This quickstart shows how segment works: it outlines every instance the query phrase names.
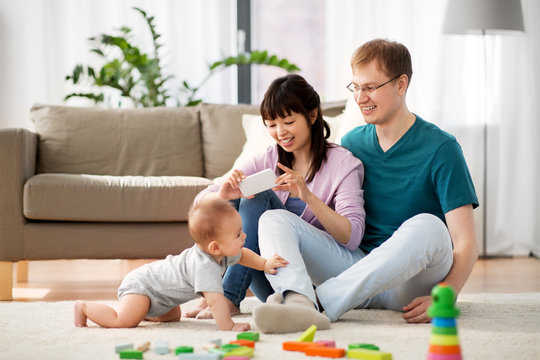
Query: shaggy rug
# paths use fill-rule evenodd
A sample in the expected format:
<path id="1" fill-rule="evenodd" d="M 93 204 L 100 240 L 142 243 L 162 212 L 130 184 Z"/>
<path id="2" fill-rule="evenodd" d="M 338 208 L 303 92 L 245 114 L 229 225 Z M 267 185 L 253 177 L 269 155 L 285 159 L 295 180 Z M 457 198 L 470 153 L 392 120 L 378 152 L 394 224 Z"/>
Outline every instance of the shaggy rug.
<path id="1" fill-rule="evenodd" d="M 196 352 L 203 352 L 202 344 L 214 339 L 221 339 L 224 343 L 235 339 L 237 334 L 218 330 L 213 320 L 183 319 L 178 323 L 154 323 L 144 322 L 136 329 L 104 329 L 90 323 L 88 328 L 77 328 L 73 326 L 73 301 L 58 302 L 0 302 L 0 359 L 119 359 L 114 350 L 116 344 L 129 342 L 137 346 L 147 341 L 154 342 L 167 339 L 170 348 L 183 345 L 193 346 Z M 519 294 L 466 294 L 459 297 L 458 305 L 463 313 L 458 319 L 458 332 L 464 360 L 540 359 L 540 293 L 523 293 Z M 394 360 L 409 359 L 426 359 L 431 328 L 430 324 L 406 324 L 397 312 L 382 310 L 353 310 L 346 314 L 328 330 L 316 332 L 315 340 L 334 340 L 337 346 L 346 348 L 348 344 L 360 342 L 376 344 L 383 351 L 392 353 Z M 317 359 L 298 352 L 282 351 L 282 342 L 296 339 L 300 333 L 282 335 L 262 335 L 256 344 L 254 360 L 277 359 Z M 236 321 L 250 322 L 256 332 L 251 316 L 251 310 L 260 302 L 251 296 L 243 302 L 241 308 L 243 315 L 235 317 Z M 152 348 L 143 354 L 145 359 L 177 359 L 172 351 L 165 355 L 155 354 Z M 114 306 L 117 302 L 105 301 Z"/>

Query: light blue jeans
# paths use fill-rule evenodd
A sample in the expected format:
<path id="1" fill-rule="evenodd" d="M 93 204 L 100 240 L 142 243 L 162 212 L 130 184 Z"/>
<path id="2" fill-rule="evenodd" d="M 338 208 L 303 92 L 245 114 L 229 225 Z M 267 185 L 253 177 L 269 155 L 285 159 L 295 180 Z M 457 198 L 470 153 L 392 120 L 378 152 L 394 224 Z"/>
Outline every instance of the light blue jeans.
<path id="1" fill-rule="evenodd" d="M 331 321 L 335 321 L 347 311 L 356 308 L 381 308 L 399 311 L 416 297 L 429 295 L 433 286 L 445 278 L 451 268 L 453 259 L 451 238 L 445 224 L 436 216 L 429 214 L 419 214 L 408 220 L 383 244 L 366 255 L 361 249 L 351 251 L 341 245 L 329 234 L 314 227 L 290 212 L 281 210 L 272 210 L 264 213 L 259 220 L 259 245 L 262 257 L 268 257 L 276 253 L 290 262 L 287 267 L 278 269 L 277 275 L 265 274 L 274 290 L 282 294 L 289 290 L 305 295 L 317 305 L 317 298 Z"/>

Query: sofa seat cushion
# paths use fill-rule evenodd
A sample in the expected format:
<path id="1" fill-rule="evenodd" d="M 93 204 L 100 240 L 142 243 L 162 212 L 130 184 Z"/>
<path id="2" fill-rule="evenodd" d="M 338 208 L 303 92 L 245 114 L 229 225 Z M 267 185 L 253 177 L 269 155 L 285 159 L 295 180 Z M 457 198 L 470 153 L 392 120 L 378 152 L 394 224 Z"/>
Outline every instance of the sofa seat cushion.
<path id="1" fill-rule="evenodd" d="M 157 177 L 125 176 L 80 175 L 68 174 L 39 174 L 28 179 L 24 186 L 24 192 L 23 211 L 26 218 L 34 220 L 68 221 L 107 222 L 170 222 L 187 221 L 189 209 L 195 196 L 213 182 L 205 178 L 184 176 L 163 176 Z"/>

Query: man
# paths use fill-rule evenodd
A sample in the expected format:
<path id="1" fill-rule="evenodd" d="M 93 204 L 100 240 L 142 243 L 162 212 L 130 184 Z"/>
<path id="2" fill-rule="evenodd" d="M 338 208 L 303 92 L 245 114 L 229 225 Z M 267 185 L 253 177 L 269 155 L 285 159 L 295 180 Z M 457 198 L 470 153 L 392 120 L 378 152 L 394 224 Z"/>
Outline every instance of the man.
<path id="1" fill-rule="evenodd" d="M 297 246 L 304 267 L 296 277 L 308 277 L 316 287 L 316 304 L 307 294 L 279 286 L 287 281 L 279 273 L 270 281 L 277 293 L 254 309 L 254 321 L 261 331 L 272 333 L 301 331 L 305 326 L 320 320 L 313 311 L 299 311 L 303 308 L 324 310 L 330 321 L 335 322 L 347 311 L 356 308 L 380 308 L 402 311 L 404 320 L 413 323 L 428 322 L 427 309 L 431 302 L 431 288 L 442 281 L 453 287 L 456 293 L 460 292 L 471 272 L 478 255 L 472 212 L 478 203 L 473 184 L 460 147 L 454 137 L 409 111 L 406 104 L 406 93 L 413 73 L 409 50 L 402 44 L 384 39 L 375 39 L 364 44 L 354 52 L 351 62 L 353 77 L 348 89 L 352 92 L 367 124 L 351 130 L 342 140 L 342 145 L 360 159 L 364 165 L 365 233 L 358 249 L 349 250 L 331 243 L 319 244 L 312 239 L 296 236 L 298 244 L 289 241 L 288 247 Z M 276 239 L 263 237 L 266 228 L 286 228 L 287 221 L 265 223 L 261 218 L 259 227 L 261 253 L 276 253 Z M 286 319 L 295 318 L 293 326 Z M 297 228 L 291 228 L 289 232 L 299 232 Z M 293 294 L 295 301 L 287 301 Z"/>
<path id="2" fill-rule="evenodd" d="M 344 137 L 341 143 L 363 162 L 365 170 L 364 191 L 366 214 L 366 231 L 360 247 L 367 255 L 336 278 L 331 278 L 317 288 L 318 298 L 330 319 L 335 320 L 347 310 L 360 306 L 402 310 L 404 319 L 411 323 L 428 322 L 427 308 L 430 304 L 430 289 L 440 281 L 447 282 L 459 294 L 470 274 L 478 255 L 472 212 L 478 203 L 473 184 L 460 147 L 455 138 L 410 112 L 406 104 L 406 93 L 413 73 L 409 50 L 402 44 L 384 39 L 375 39 L 364 44 L 354 52 L 351 61 L 353 77 L 348 89 L 352 92 L 367 125 L 354 129 Z M 450 255 L 444 255 L 442 250 L 449 234 L 453 247 Z M 331 293 L 342 287 L 347 289 L 348 299 L 341 299 L 343 294 Z"/>

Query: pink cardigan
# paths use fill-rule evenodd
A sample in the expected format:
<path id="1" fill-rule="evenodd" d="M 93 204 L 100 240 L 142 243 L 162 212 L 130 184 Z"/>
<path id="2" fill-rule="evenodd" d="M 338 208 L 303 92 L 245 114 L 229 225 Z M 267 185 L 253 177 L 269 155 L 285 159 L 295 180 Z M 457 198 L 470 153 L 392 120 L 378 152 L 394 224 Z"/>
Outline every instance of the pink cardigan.
<path id="1" fill-rule="evenodd" d="M 327 158 L 311 182 L 307 184 L 308 189 L 332 209 L 349 220 L 351 224 L 351 237 L 345 246 L 351 250 L 356 250 L 361 242 L 365 229 L 365 215 L 362 185 L 363 183 L 364 171 L 362 162 L 346 149 L 339 146 L 328 148 Z M 247 176 L 268 168 L 273 169 L 277 175 L 277 147 L 274 145 L 267 148 L 266 152 L 257 155 L 241 164 L 239 168 Z M 322 225 L 315 217 L 307 205 L 300 218 L 322 230 L 326 231 Z M 212 185 L 196 195 L 195 202 L 199 202 L 204 195 L 210 192 L 217 192 L 222 184 L 226 179 L 220 178 Z M 284 205 L 290 192 L 282 191 L 275 192 Z"/>

